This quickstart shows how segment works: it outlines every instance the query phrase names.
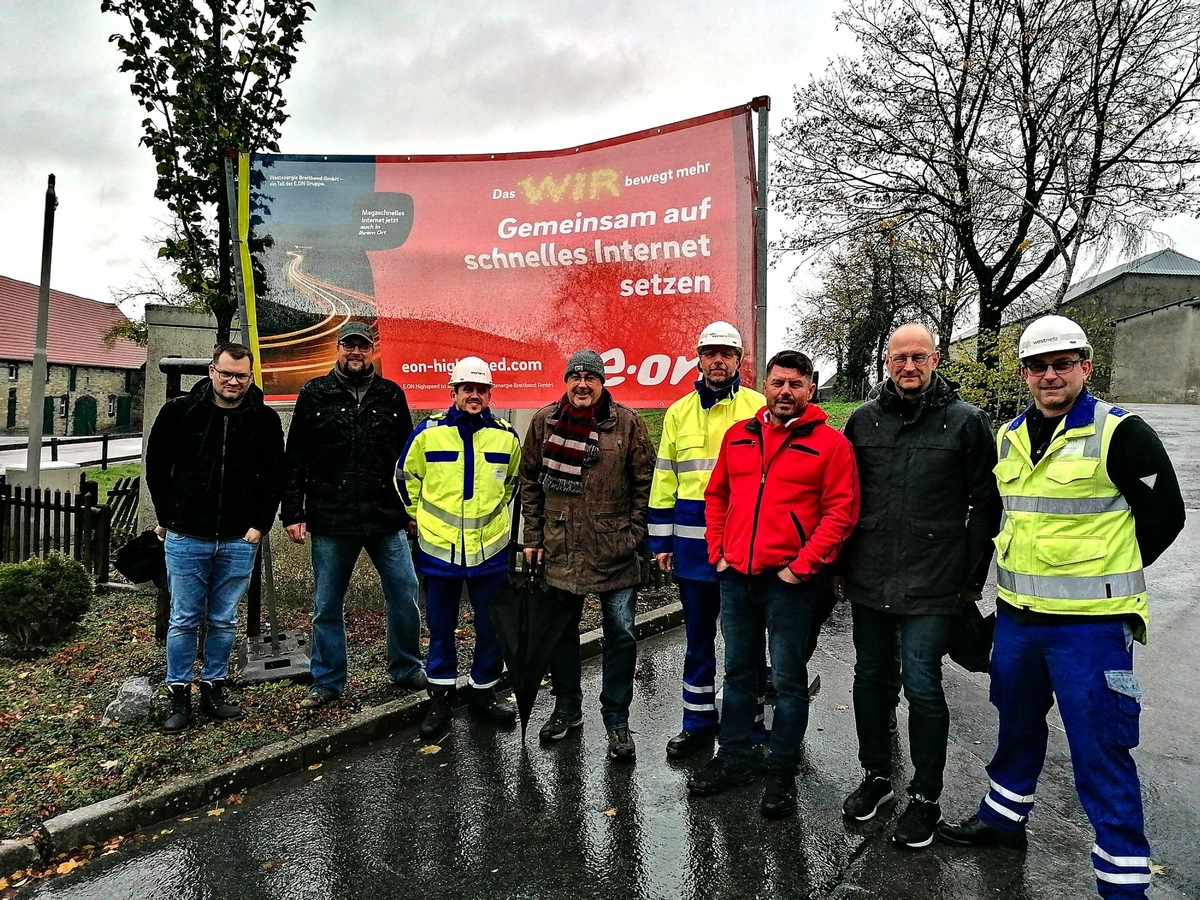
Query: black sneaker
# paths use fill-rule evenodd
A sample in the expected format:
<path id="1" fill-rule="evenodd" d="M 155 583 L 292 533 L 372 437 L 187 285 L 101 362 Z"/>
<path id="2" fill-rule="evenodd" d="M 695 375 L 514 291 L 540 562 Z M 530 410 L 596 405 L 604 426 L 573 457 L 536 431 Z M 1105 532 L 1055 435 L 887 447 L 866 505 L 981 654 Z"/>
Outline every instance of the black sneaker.
<path id="1" fill-rule="evenodd" d="M 913 794 L 905 811 L 898 822 L 892 837 L 893 844 L 917 850 L 926 847 L 932 843 L 936 828 L 941 819 L 939 804 L 926 798 L 919 794 Z"/>
<path id="2" fill-rule="evenodd" d="M 779 768 L 768 768 L 765 780 L 765 788 L 760 807 L 762 815 L 769 818 L 784 818 L 792 815 L 795 810 L 796 789 L 794 772 Z"/>
<path id="3" fill-rule="evenodd" d="M 430 696 L 429 706 L 425 717 L 419 729 L 420 738 L 437 742 L 448 733 L 453 715 L 453 709 L 449 691 L 440 691 Z"/>
<path id="4" fill-rule="evenodd" d="M 690 755 L 705 746 L 710 745 L 713 738 L 719 731 L 719 726 L 711 728 L 691 731 L 684 729 L 677 735 L 669 740 L 666 746 L 667 757 L 673 759 L 680 759 Z"/>
<path id="5" fill-rule="evenodd" d="M 863 782 L 843 803 L 843 812 L 846 817 L 862 822 L 872 819 L 883 804 L 893 799 L 894 794 L 888 777 L 866 772 Z"/>
<path id="6" fill-rule="evenodd" d="M 628 763 L 635 761 L 636 752 L 634 742 L 627 726 L 607 731 L 608 741 L 608 758 L 615 761 Z"/>
<path id="7" fill-rule="evenodd" d="M 566 737 L 571 728 L 576 728 L 582 725 L 583 719 L 582 713 L 570 714 L 564 714 L 556 710 L 540 730 L 539 735 L 540 742 L 547 743 L 560 740 Z"/>
<path id="8" fill-rule="evenodd" d="M 719 757 L 714 757 L 698 772 L 692 775 L 686 784 L 690 793 L 697 796 L 708 796 L 720 793 L 731 788 L 748 784 L 753 780 L 753 772 L 749 766 L 731 763 Z"/>

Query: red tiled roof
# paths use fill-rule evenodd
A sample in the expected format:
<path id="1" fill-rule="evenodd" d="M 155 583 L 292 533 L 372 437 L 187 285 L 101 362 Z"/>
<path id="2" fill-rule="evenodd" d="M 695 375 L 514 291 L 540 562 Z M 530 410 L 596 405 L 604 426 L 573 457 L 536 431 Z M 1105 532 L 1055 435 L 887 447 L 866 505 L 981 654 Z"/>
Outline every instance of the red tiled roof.
<path id="1" fill-rule="evenodd" d="M 146 363 L 146 350 L 129 341 L 118 340 L 110 350 L 104 345 L 103 338 L 113 324 L 126 319 L 115 304 L 104 303 L 51 289 L 47 349 L 49 363 L 129 369 L 139 368 Z M 36 335 L 39 286 L 0 276 L 0 360 L 32 361 Z"/>

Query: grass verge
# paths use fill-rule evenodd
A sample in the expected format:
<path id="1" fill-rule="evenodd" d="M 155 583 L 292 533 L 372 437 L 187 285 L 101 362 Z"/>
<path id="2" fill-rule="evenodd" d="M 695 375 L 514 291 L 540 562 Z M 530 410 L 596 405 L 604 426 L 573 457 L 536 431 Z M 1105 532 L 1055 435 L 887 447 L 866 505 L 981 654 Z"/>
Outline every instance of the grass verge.
<path id="1" fill-rule="evenodd" d="M 165 650 L 154 642 L 154 592 L 114 592 L 98 597 L 72 638 L 31 655 L 0 641 L 0 684 L 3 688 L 0 727 L 0 839 L 29 835 L 41 821 L 63 812 L 126 792 L 153 788 L 177 776 L 211 771 L 284 737 L 314 727 L 340 724 L 352 714 L 399 697 L 385 676 L 385 623 L 380 602 L 347 606 L 349 680 L 344 701 L 311 713 L 298 708 L 306 688 L 287 682 L 234 685 L 233 694 L 247 713 L 244 719 L 218 725 L 203 719 L 181 736 L 162 736 L 153 720 L 122 726 L 104 720 L 105 708 L 125 680 L 143 675 L 159 686 L 165 674 Z M 469 605 L 465 604 L 457 632 L 460 673 L 470 667 L 475 632 Z M 639 594 L 638 613 L 671 603 L 676 596 L 673 588 Z M 308 610 L 289 607 L 280 611 L 281 626 L 289 629 L 307 627 Z M 598 628 L 600 613 L 593 597 L 586 606 L 580 631 Z M 167 706 L 161 687 L 156 712 L 160 717 Z"/>

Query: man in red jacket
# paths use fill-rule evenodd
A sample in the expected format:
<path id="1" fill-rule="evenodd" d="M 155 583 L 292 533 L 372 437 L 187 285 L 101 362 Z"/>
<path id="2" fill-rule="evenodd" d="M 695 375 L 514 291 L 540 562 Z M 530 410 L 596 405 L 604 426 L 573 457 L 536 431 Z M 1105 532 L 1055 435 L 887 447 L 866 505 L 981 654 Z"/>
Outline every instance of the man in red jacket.
<path id="1" fill-rule="evenodd" d="M 754 418 L 736 424 L 726 433 L 706 494 L 706 534 L 710 560 L 719 575 L 725 652 L 722 727 L 717 755 L 687 783 L 690 793 L 703 797 L 752 780 L 751 741 L 765 641 L 769 641 L 777 697 L 761 809 L 764 816 L 781 819 L 795 812 L 795 773 L 808 719 L 806 655 L 815 593 L 813 580 L 835 557 L 858 521 L 859 489 L 853 448 L 839 432 L 827 425 L 825 412 L 809 403 L 815 390 L 812 362 L 805 354 L 785 349 L 768 361 L 764 387 L 766 405 Z"/>

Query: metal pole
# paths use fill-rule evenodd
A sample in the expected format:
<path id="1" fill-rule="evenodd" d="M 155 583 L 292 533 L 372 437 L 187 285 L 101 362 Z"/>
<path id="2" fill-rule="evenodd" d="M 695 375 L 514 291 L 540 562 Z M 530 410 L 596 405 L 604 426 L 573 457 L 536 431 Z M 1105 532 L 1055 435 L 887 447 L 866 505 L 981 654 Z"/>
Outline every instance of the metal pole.
<path id="1" fill-rule="evenodd" d="M 57 205 L 55 190 L 55 175 L 49 174 L 45 205 L 42 260 L 37 329 L 33 357 L 33 367 L 29 413 L 29 440 L 27 452 L 27 476 L 29 487 L 40 488 L 40 469 L 43 429 L 44 401 L 48 367 L 47 354 L 47 341 L 51 266 L 55 209 Z"/>
<path id="2" fill-rule="evenodd" d="M 770 97 L 762 96 L 754 99 L 750 107 L 758 112 L 757 165 L 756 239 L 757 244 L 755 324 L 756 328 L 756 341 L 755 354 L 758 388 L 762 386 L 765 374 L 767 322 L 767 269 L 768 265 L 767 248 L 768 134 L 768 115 L 770 107 Z"/>

